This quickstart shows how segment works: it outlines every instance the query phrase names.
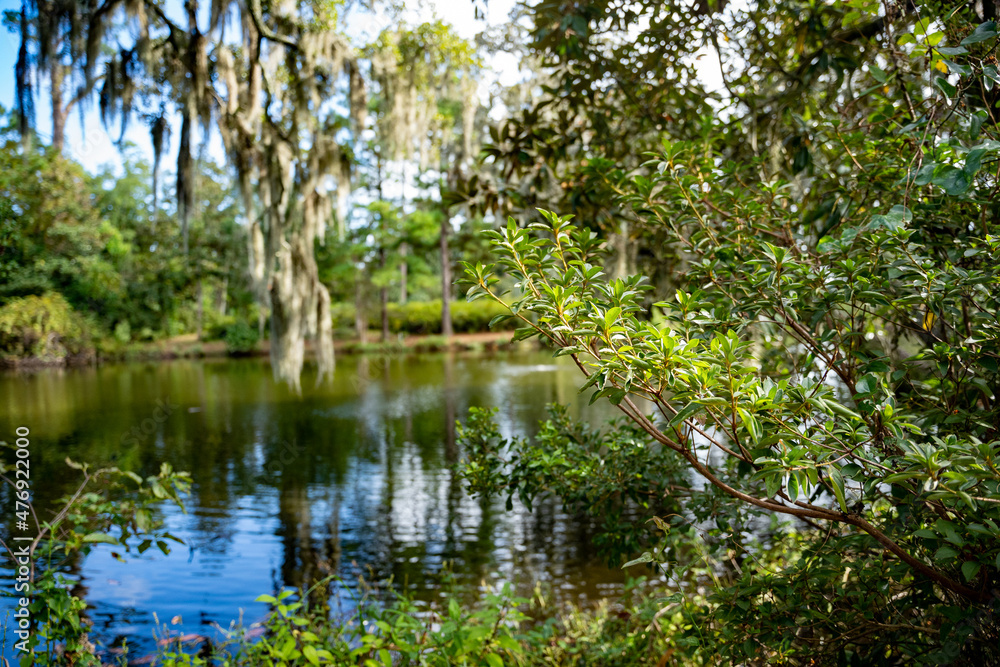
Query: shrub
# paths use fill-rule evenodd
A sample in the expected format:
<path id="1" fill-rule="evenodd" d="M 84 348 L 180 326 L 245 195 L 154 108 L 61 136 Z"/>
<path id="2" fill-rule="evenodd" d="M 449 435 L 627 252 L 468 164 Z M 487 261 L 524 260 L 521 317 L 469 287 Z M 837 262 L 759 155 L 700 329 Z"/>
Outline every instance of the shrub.
<path id="1" fill-rule="evenodd" d="M 709 482 L 703 488 L 687 487 L 685 508 L 697 521 L 714 523 L 721 555 L 733 544 L 749 552 L 735 527 L 782 515 L 799 518 L 808 542 L 801 558 L 791 558 L 776 573 L 745 564 L 730 585 L 715 588 L 711 647 L 740 663 L 766 656 L 772 663 L 822 650 L 822 661 L 891 657 L 893 664 L 942 664 L 962 657 L 971 663 L 989 654 L 1000 631 L 994 613 L 1000 587 L 1000 473 L 998 455 L 1000 327 L 996 261 L 1000 248 L 996 218 L 973 226 L 961 213 L 988 199 L 975 192 L 930 190 L 908 207 L 885 200 L 832 235 L 770 243 L 796 227 L 800 212 L 788 203 L 790 192 L 773 183 L 755 183 L 739 164 L 728 163 L 717 169 L 709 206 L 683 217 L 699 174 L 712 172 L 715 162 L 696 147 L 666 145 L 658 177 L 631 184 L 637 193 L 625 200 L 684 244 L 693 264 L 673 300 L 653 303 L 666 316 L 658 326 L 650 322 L 644 277 L 610 280 L 601 277 L 598 243 L 590 230 L 571 227 L 567 217 L 544 212 L 547 234 L 537 240 L 513 221 L 494 236 L 500 267 L 530 288 L 509 308 L 524 326 L 515 337 L 544 336 L 577 362 L 596 391 L 633 420 L 669 456 Z M 498 299 L 496 266 L 469 266 L 474 296 Z M 535 474 L 572 475 L 544 458 Z M 642 560 L 674 563 L 669 553 L 653 551 Z M 974 150 L 1000 156 L 1000 141 Z M 898 177 L 890 154 L 879 167 Z M 786 629 L 791 627 L 809 627 L 807 639 Z M 859 148 L 875 154 L 879 145 L 863 143 Z M 740 217 L 740 226 L 712 211 Z"/>
<path id="2" fill-rule="evenodd" d="M 0 353 L 17 357 L 33 357 L 52 360 L 83 352 L 90 344 L 89 328 L 84 318 L 73 311 L 65 299 L 59 293 L 48 293 L 41 296 L 30 296 L 13 299 L 0 309 Z"/>
<path id="3" fill-rule="evenodd" d="M 418 302 L 414 301 L 403 304 L 389 304 L 388 311 L 390 332 L 414 335 L 427 335 L 441 332 L 441 301 L 434 301 Z M 381 327 L 381 316 L 378 309 L 374 309 L 368 313 L 370 326 L 377 329 Z"/>
<path id="4" fill-rule="evenodd" d="M 244 320 L 239 320 L 226 329 L 225 341 L 227 353 L 232 356 L 241 356 L 250 354 L 256 350 L 259 339 L 258 331 Z"/>
<path id="5" fill-rule="evenodd" d="M 211 664 L 245 667 L 318 664 L 415 667 L 483 666 L 556 667 L 592 666 L 597 667 L 650 667 L 668 664 L 700 664 L 683 646 L 689 644 L 683 632 L 681 609 L 695 606 L 679 595 L 651 597 L 641 593 L 645 581 L 641 578 L 627 582 L 625 597 L 619 602 L 602 602 L 595 609 L 557 608 L 548 605 L 539 586 L 531 600 L 514 596 L 510 583 L 487 593 L 477 602 L 466 604 L 459 602 L 469 591 L 451 590 L 443 602 L 420 603 L 399 592 L 377 597 L 366 592 L 351 615 L 331 621 L 325 580 L 297 594 L 289 590 L 257 598 L 271 606 L 260 640 L 252 641 L 243 627 L 230 631 L 225 642 L 212 648 L 216 664 L 182 649 L 181 637 L 171 637 L 166 626 L 158 662 L 166 667 L 206 667 Z"/>
<path id="6" fill-rule="evenodd" d="M 332 325 L 335 332 L 342 335 L 350 335 L 354 333 L 355 327 L 355 305 L 348 303 L 333 303 L 331 306 L 331 313 Z"/>
<path id="7" fill-rule="evenodd" d="M 491 301 L 482 301 L 466 302 L 453 302 L 451 309 L 453 328 L 456 333 L 465 333 L 484 332 L 492 330 L 512 330 L 514 326 L 513 320 L 505 319 L 495 322 L 491 328 L 490 323 L 499 316 L 505 316 L 510 313 L 505 305 Z"/>
<path id="8" fill-rule="evenodd" d="M 393 334 L 420 335 L 440 334 L 441 330 L 441 300 L 413 301 L 404 304 L 390 303 L 388 307 L 389 329 Z M 508 324 L 509 320 L 495 323 L 492 329 L 489 325 L 496 317 L 509 314 L 505 307 L 497 303 L 484 301 L 472 302 L 457 301 L 450 304 L 454 333 L 471 333 L 511 329 L 513 324 Z M 354 332 L 355 309 L 353 304 L 340 303 L 332 305 L 331 312 L 334 330 L 342 332 Z M 377 330 L 381 328 L 381 313 L 377 306 L 368 309 L 367 314 L 369 328 Z"/>
<path id="9" fill-rule="evenodd" d="M 203 328 L 203 340 L 209 341 L 216 340 L 221 340 L 225 338 L 229 328 L 235 325 L 238 321 L 237 317 L 230 315 L 220 315 L 217 311 L 211 310 L 206 310 Z"/>
<path id="10" fill-rule="evenodd" d="M 333 664 L 337 665 L 449 667 L 453 665 L 485 665 L 491 667 L 519 663 L 525 649 L 516 638 L 518 626 L 528 619 L 520 609 L 529 600 L 513 597 L 509 583 L 499 591 L 487 595 L 483 604 L 471 608 L 463 607 L 452 597 L 443 610 L 435 604 L 428 608 L 403 594 L 390 594 L 388 601 L 382 602 L 366 594 L 351 617 L 332 623 L 327 599 L 329 578 L 298 594 L 290 590 L 256 598 L 271 605 L 271 612 L 264 624 L 264 635 L 257 641 L 250 641 L 238 629 L 226 645 L 215 647 L 214 656 L 232 667 Z M 184 653 L 169 636 L 159 640 L 165 648 L 159 657 L 165 667 L 214 665 L 199 656 Z"/>
<path id="11" fill-rule="evenodd" d="M 170 552 L 170 542 L 181 542 L 166 531 L 154 510 L 165 500 L 182 507 L 181 497 L 190 489 L 191 478 L 187 473 L 175 472 L 168 463 L 162 464 L 158 474 L 145 477 L 113 467 L 91 470 L 88 465 L 75 463 L 67 459 L 67 464 L 80 472 L 82 479 L 75 492 L 59 500 L 60 509 L 51 520 L 39 521 L 36 517 L 43 515 L 42 508 L 33 508 L 24 480 L 14 476 L 14 466 L 0 463 L 2 478 L 18 501 L 18 519 L 34 524 L 35 539 L 29 542 L 9 543 L 0 537 L 0 547 L 10 554 L 14 548 L 25 549 L 31 567 L 27 583 L 31 592 L 29 609 L 32 626 L 27 637 L 19 636 L 14 641 L 23 641 L 27 651 L 20 660 L 23 665 L 71 665 L 99 667 L 102 663 L 94 654 L 94 645 L 88 638 L 89 621 L 86 617 L 87 602 L 73 595 L 74 582 L 66 575 L 90 552 L 101 545 L 111 545 L 118 559 L 134 551 L 140 554 L 155 546 L 165 554 Z M 10 444 L 0 443 L 4 447 L 14 449 Z"/>
<path id="12" fill-rule="evenodd" d="M 114 339 L 119 343 L 123 345 L 128 343 L 131 341 L 132 337 L 131 327 L 128 321 L 122 320 L 115 325 L 114 332 Z"/>

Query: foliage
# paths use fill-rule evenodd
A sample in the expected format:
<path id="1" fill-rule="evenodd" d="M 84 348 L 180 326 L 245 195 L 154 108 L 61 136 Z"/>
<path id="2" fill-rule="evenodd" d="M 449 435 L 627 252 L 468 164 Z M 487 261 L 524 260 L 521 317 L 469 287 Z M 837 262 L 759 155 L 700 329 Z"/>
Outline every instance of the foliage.
<path id="1" fill-rule="evenodd" d="M 509 584 L 496 591 L 487 591 L 477 602 L 460 603 L 461 591 L 452 591 L 444 604 L 418 602 L 399 592 L 380 600 L 366 593 L 349 616 L 331 618 L 328 606 L 313 599 L 316 590 L 325 590 L 326 579 L 307 591 L 295 594 L 290 590 L 257 598 L 271 605 L 271 614 L 257 627 L 231 629 L 221 646 L 216 644 L 210 657 L 185 651 L 179 638 L 164 637 L 161 641 L 166 647 L 158 657 L 166 667 L 209 665 L 209 658 L 226 667 L 250 667 L 275 664 L 298 665 L 336 664 L 372 667 L 416 665 L 436 666 L 465 665 L 500 665 L 566 667 L 583 664 L 598 667 L 660 665 L 671 659 L 689 664 L 705 664 L 686 650 L 691 643 L 684 635 L 682 608 L 694 608 L 694 604 L 681 604 L 681 595 L 662 597 L 643 593 L 644 579 L 630 580 L 621 602 L 603 602 L 593 609 L 551 607 L 539 586 L 530 600 L 513 596 Z"/>
<path id="2" fill-rule="evenodd" d="M 195 299 L 201 292 L 207 304 L 200 316 L 204 319 L 254 315 L 246 272 L 245 237 L 237 220 L 232 189 L 228 177 L 216 164 L 197 162 L 197 204 L 191 212 L 191 248 L 185 257 L 180 244 L 180 231 L 171 215 L 153 202 L 148 163 L 126 154 L 121 176 L 107 169 L 91 177 L 78 164 L 59 156 L 50 148 L 18 152 L 18 144 L 7 137 L 0 151 L 3 174 L 0 178 L 0 306 L 19 297 L 59 294 L 76 312 L 87 312 L 96 346 L 103 352 L 112 351 L 134 339 L 144 340 L 196 330 L 199 313 Z"/>
<path id="3" fill-rule="evenodd" d="M 611 563 L 618 564 L 650 546 L 653 537 L 646 523 L 655 517 L 672 515 L 680 510 L 677 498 L 688 488 L 683 468 L 657 444 L 647 446 L 647 436 L 636 426 L 620 420 L 608 424 L 602 432 L 584 422 L 571 420 L 564 406 L 549 405 L 550 419 L 542 423 L 533 443 L 523 438 L 504 439 L 494 419 L 497 410 L 470 409 L 467 425 L 459 427 L 458 436 L 467 457 L 463 473 L 471 493 L 489 496 L 506 494 L 508 510 L 515 495 L 530 511 L 535 499 L 551 494 L 562 501 L 567 512 L 586 516 L 596 525 L 595 546 Z"/>
<path id="4" fill-rule="evenodd" d="M 1000 330 L 997 326 L 1000 241 L 996 212 L 999 145 L 991 112 L 962 96 L 990 79 L 998 32 L 993 22 L 976 25 L 955 11 L 926 48 L 928 23 L 916 23 L 894 79 L 874 64 L 869 69 L 873 86 L 856 98 L 840 92 L 838 115 L 811 117 L 810 179 L 776 177 L 773 156 L 736 162 L 723 150 L 732 127 L 707 118 L 704 140 L 664 143 L 640 172 L 608 171 L 618 199 L 645 227 L 663 234 L 686 268 L 673 299 L 663 299 L 644 278 L 605 279 L 599 239 L 564 216 L 546 213 L 535 237 L 512 222 L 494 236 L 498 265 L 469 265 L 470 298 L 493 297 L 499 275 L 512 276 L 519 289 L 509 311 L 522 324 L 514 338 L 540 336 L 577 361 L 593 389 L 709 484 L 684 504 L 698 520 L 714 522 L 719 550 L 747 548 L 735 528 L 773 514 L 794 517 L 807 542 L 775 574 L 745 567 L 711 596 L 719 611 L 709 625 L 717 650 L 736 662 L 814 659 L 890 663 L 981 661 L 994 655 L 998 626 L 990 611 L 1000 580 L 1000 471 L 997 466 Z M 898 100 L 906 97 L 926 113 L 914 118 Z M 762 623 L 736 623 L 737 607 Z"/>
<path id="5" fill-rule="evenodd" d="M 445 610 L 419 603 L 400 593 L 393 594 L 384 602 L 366 597 L 359 601 L 351 617 L 331 620 L 327 601 L 315 601 L 315 590 L 327 592 L 328 579 L 297 595 L 290 590 L 257 598 L 271 606 L 271 611 L 261 629 L 263 633 L 259 641 L 249 641 L 243 628 L 234 631 L 225 645 L 217 649 L 213 658 L 227 666 L 348 664 L 366 667 L 480 665 L 513 664 L 524 652 L 516 637 L 519 624 L 528 618 L 518 609 L 528 601 L 513 596 L 509 585 L 486 595 L 483 602 L 470 610 L 451 597 Z M 160 656 L 165 666 L 218 664 L 183 652 L 179 646 L 171 647 Z"/>
<path id="6" fill-rule="evenodd" d="M 390 303 L 387 308 L 390 332 L 417 335 L 436 334 L 441 332 L 441 300 L 430 301 L 410 301 L 404 304 Z M 451 302 L 454 330 L 458 333 L 473 333 L 494 330 L 503 330 L 508 327 L 502 322 L 492 322 L 498 317 L 508 312 L 503 306 L 486 302 L 473 303 L 463 302 Z M 334 328 L 342 331 L 350 329 L 354 326 L 355 307 L 350 304 L 334 304 L 331 309 L 334 320 Z M 368 312 L 369 327 L 375 328 L 379 326 L 379 313 Z"/>
<path id="7" fill-rule="evenodd" d="M 239 356 L 249 354 L 256 350 L 259 340 L 258 330 L 250 325 L 244 320 L 238 320 L 234 323 L 226 328 L 225 339 L 227 353 L 231 356 Z"/>
<path id="8" fill-rule="evenodd" d="M 121 234 L 114 226 L 100 219 L 91 202 L 87 176 L 80 166 L 46 150 L 18 153 L 18 143 L 8 136 L 0 147 L 0 240 L 0 304 L 17 297 L 39 295 L 52 291 L 62 292 L 69 303 L 79 310 L 117 312 L 117 302 L 123 297 L 123 282 L 116 270 L 116 263 L 126 250 Z"/>
<path id="9" fill-rule="evenodd" d="M 0 308 L 0 354 L 17 357 L 30 357 L 47 360 L 57 360 L 69 355 L 83 353 L 90 342 L 89 327 L 85 319 L 74 311 L 59 293 L 51 293 L 40 296 L 30 296 L 12 299 Z"/>
<path id="10" fill-rule="evenodd" d="M 28 644 L 30 651 L 21 659 L 24 665 L 101 665 L 88 636 L 89 622 L 85 617 L 86 602 L 72 594 L 73 582 L 65 574 L 98 545 L 111 545 L 113 555 L 120 560 L 134 549 L 140 554 L 154 546 L 166 554 L 170 551 L 169 542 L 180 542 L 167 531 L 154 514 L 155 506 L 168 499 L 182 508 L 181 497 L 190 486 L 189 474 L 176 472 L 167 464 L 162 464 L 159 472 L 144 479 L 134 473 L 113 467 L 94 470 L 67 459 L 67 465 L 81 472 L 83 479 L 75 491 L 58 501 L 58 509 L 50 519 L 43 518 L 48 508 L 34 507 L 30 501 L 25 479 L 18 475 L 12 479 L 10 466 L 0 471 L 0 477 L 11 489 L 13 496 L 20 501 L 18 518 L 28 522 L 29 515 L 36 525 L 35 538 L 27 543 L 28 561 L 31 565 L 28 583 L 32 592 L 29 609 L 32 626 Z M 15 542 L 0 539 L 0 544 L 9 554 L 14 547 L 23 548 L 24 542 Z"/>

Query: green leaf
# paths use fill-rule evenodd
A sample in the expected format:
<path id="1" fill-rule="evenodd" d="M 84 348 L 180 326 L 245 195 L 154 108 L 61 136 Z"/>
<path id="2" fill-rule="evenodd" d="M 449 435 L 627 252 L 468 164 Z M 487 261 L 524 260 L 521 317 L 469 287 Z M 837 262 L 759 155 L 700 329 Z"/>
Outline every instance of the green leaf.
<path id="1" fill-rule="evenodd" d="M 497 324 L 512 318 L 512 315 L 508 314 L 501 314 L 492 318 L 487 326 L 491 329 Z"/>
<path id="2" fill-rule="evenodd" d="M 81 539 L 85 543 L 96 543 L 119 544 L 119 540 L 106 533 L 94 532 L 86 535 Z"/>
<path id="3" fill-rule="evenodd" d="M 948 167 L 932 180 L 932 183 L 943 188 L 948 195 L 953 196 L 961 195 L 967 191 L 971 184 L 971 180 L 965 170 L 954 167 Z"/>
<path id="4" fill-rule="evenodd" d="M 758 419 L 743 408 L 738 407 L 737 410 L 744 427 L 749 431 L 754 442 L 758 444 L 763 436 L 763 430 Z"/>
<path id="5" fill-rule="evenodd" d="M 947 58 L 942 58 L 943 62 L 946 63 L 950 70 L 958 73 L 963 76 L 967 76 L 971 74 L 972 70 L 968 66 L 957 63 Z"/>
<path id="6" fill-rule="evenodd" d="M 877 385 L 877 381 L 874 376 L 869 374 L 862 377 L 856 384 L 856 389 L 859 394 L 868 394 L 874 391 Z"/>
<path id="7" fill-rule="evenodd" d="M 970 151 L 966 157 L 965 163 L 962 171 L 971 179 L 980 171 L 983 157 L 987 150 L 981 148 L 977 148 Z"/>
<path id="8" fill-rule="evenodd" d="M 992 65 L 988 65 L 983 68 L 983 73 L 986 78 L 990 80 L 994 83 L 1000 84 L 1000 70 L 996 67 Z"/>
<path id="9" fill-rule="evenodd" d="M 888 213 L 883 215 L 873 215 L 868 226 L 869 229 L 876 229 L 882 227 L 895 231 L 899 229 L 912 220 L 912 213 L 906 206 L 900 205 L 894 205 Z"/>
<path id="10" fill-rule="evenodd" d="M 949 97 L 954 97 L 956 93 L 956 89 L 955 86 L 948 82 L 946 78 L 941 76 L 939 76 L 934 78 L 934 83 Z"/>
<path id="11" fill-rule="evenodd" d="M 497 654 L 490 653 L 486 655 L 486 661 L 490 667 L 503 667 L 503 661 Z"/>
<path id="12" fill-rule="evenodd" d="M 988 21 L 980 25 L 968 36 L 959 43 L 964 46 L 981 42 L 996 36 L 997 34 L 997 24 L 993 21 Z"/>
<path id="13" fill-rule="evenodd" d="M 934 556 L 935 560 L 942 561 L 948 561 L 958 557 L 958 551 L 951 547 L 945 546 L 937 550 Z"/>
<path id="14" fill-rule="evenodd" d="M 829 477 L 831 481 L 831 486 L 842 512 L 847 512 L 847 507 L 845 490 L 843 477 L 838 469 L 830 466 L 829 473 Z"/>
<path id="15" fill-rule="evenodd" d="M 675 428 L 687 419 L 702 409 L 703 406 L 697 403 L 692 402 L 682 409 L 672 418 L 668 424 L 668 428 Z"/>
<path id="16" fill-rule="evenodd" d="M 971 582 L 978 574 L 981 568 L 981 563 L 970 561 L 966 561 L 962 566 L 961 571 L 966 580 Z"/>
<path id="17" fill-rule="evenodd" d="M 637 558 L 627 562 L 622 566 L 622 569 L 625 569 L 635 565 L 640 564 L 649 563 L 654 561 L 654 559 L 650 552 L 647 551 Z"/>

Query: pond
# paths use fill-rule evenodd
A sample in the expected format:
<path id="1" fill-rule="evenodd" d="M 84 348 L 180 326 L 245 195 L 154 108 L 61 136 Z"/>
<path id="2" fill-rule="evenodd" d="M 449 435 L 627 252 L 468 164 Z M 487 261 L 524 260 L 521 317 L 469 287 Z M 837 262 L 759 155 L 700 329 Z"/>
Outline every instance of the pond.
<path id="1" fill-rule="evenodd" d="M 254 598 L 282 587 L 295 587 L 330 573 L 339 576 L 348 599 L 359 574 L 372 581 L 405 584 L 419 597 L 439 596 L 442 568 L 469 584 L 513 582 L 528 592 L 540 580 L 558 600 L 581 603 L 620 592 L 624 573 L 605 566 L 589 547 L 587 526 L 552 502 L 540 502 L 530 512 L 517 504 L 508 513 L 503 498 L 485 501 L 467 496 L 454 466 L 462 459 L 453 424 L 473 406 L 495 406 L 504 435 L 532 435 L 549 402 L 568 402 L 573 417 L 595 420 L 608 415 L 610 407 L 587 407 L 576 391 L 582 382 L 576 368 L 543 352 L 485 355 L 451 354 L 340 358 L 334 381 L 316 389 L 313 377 L 304 377 L 301 399 L 274 383 L 266 359 L 138 363 L 0 375 L 0 439 L 13 441 L 15 427 L 28 426 L 32 436 L 32 482 L 36 506 L 49 509 L 80 480 L 64 459 L 111 464 L 146 475 L 156 473 L 162 460 L 191 473 L 194 482 L 184 513 L 172 508 L 162 511 L 170 530 L 184 541 L 167 556 L 154 549 L 119 562 L 101 547 L 74 568 L 79 593 L 91 604 L 92 639 L 109 648 L 128 641 L 132 657 L 155 651 L 156 617 L 174 632 L 212 634 L 213 623 L 225 627 L 240 617 L 247 625 L 264 617 L 267 608 Z M 9 569 L 3 572 L 5 594 L 13 588 Z M 0 619 L 8 617 L 11 599 L 4 597 Z M 4 507 L 13 507 L 8 489 L 0 493 Z"/>

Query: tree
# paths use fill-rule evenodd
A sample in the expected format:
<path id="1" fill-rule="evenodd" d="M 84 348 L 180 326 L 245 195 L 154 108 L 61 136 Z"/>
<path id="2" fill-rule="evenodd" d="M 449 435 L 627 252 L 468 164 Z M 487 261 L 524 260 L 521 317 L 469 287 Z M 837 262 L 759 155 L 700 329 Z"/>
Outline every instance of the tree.
<path id="1" fill-rule="evenodd" d="M 306 337 L 315 337 L 320 380 L 332 373 L 333 353 L 328 292 L 318 279 L 313 244 L 325 240 L 325 228 L 336 206 L 342 219 L 352 151 L 338 134 L 341 130 L 357 133 L 364 125 L 364 86 L 353 50 L 338 30 L 338 5 L 320 2 L 271 6 L 253 2 L 213 4 L 206 25 L 195 0 L 184 3 L 186 25 L 172 20 L 157 2 L 109 0 L 90 19 L 71 23 L 87 55 L 74 63 L 91 89 L 99 62 L 105 64 L 100 97 L 104 122 L 120 119 L 123 127 L 134 114 L 141 114 L 150 127 L 154 146 L 154 184 L 169 127 L 170 106 L 181 115 L 176 178 L 177 205 L 185 253 L 195 190 L 195 142 L 199 123 L 207 136 L 213 122 L 221 133 L 243 196 L 244 212 L 249 222 L 248 245 L 254 288 L 262 305 L 271 308 L 272 363 L 276 377 L 298 390 Z M 115 37 L 125 43 L 105 60 L 100 56 L 110 20 L 123 12 L 134 32 L 117 31 Z M 338 106 L 324 101 L 340 98 L 346 78 L 348 119 Z M 240 26 L 235 43 L 224 29 L 230 22 Z M 41 52 L 51 47 L 42 39 Z"/>
<path id="2" fill-rule="evenodd" d="M 702 136 L 683 143 L 667 140 L 643 170 L 606 170 L 619 195 L 614 202 L 668 242 L 687 267 L 672 298 L 638 276 L 608 280 L 602 269 L 602 244 L 592 231 L 550 212 L 535 236 L 513 222 L 494 235 L 498 265 L 469 265 L 470 297 L 501 299 L 495 288 L 501 275 L 513 277 L 519 290 L 509 312 L 523 324 L 515 338 L 539 336 L 578 364 L 594 393 L 616 405 L 656 445 L 708 484 L 703 490 L 693 483 L 684 504 L 694 521 L 711 523 L 716 553 L 733 563 L 727 583 L 715 587 L 708 612 L 689 610 L 690 618 L 708 629 L 696 641 L 707 655 L 725 655 L 735 662 L 778 662 L 799 656 L 821 662 L 994 662 L 998 629 L 992 609 L 1000 590 L 1000 431 L 1000 329 L 997 325 L 1000 242 L 997 165 L 1000 149 L 995 112 L 997 27 L 960 7 L 941 14 L 933 4 L 908 5 L 885 17 L 863 2 L 804 7 L 794 3 L 757 3 L 732 25 L 749 25 L 744 41 L 733 47 L 746 56 L 733 107 L 751 110 L 739 120 L 701 117 Z M 787 516 L 801 547 L 772 566 L 724 555 L 730 550 L 754 552 L 741 531 L 755 516 Z M 664 547 L 639 560 L 662 560 L 675 552 Z"/>
<path id="3" fill-rule="evenodd" d="M 64 148 L 66 121 L 73 107 L 87 99 L 97 82 L 94 77 L 75 76 L 83 73 L 78 64 L 87 60 L 94 61 L 102 57 L 88 36 L 99 34 L 106 30 L 112 17 L 107 10 L 108 4 L 86 3 L 69 0 L 22 0 L 20 11 L 10 13 L 4 17 L 9 29 L 19 33 L 21 42 L 15 67 L 16 107 L 19 127 L 26 147 L 34 130 L 34 84 L 43 73 L 48 77 L 51 112 L 52 135 L 51 146 L 61 154 Z"/>
<path id="4" fill-rule="evenodd" d="M 435 167 L 440 180 L 439 191 L 453 186 L 462 170 L 474 157 L 476 114 L 479 106 L 477 96 L 478 83 L 476 78 L 479 62 L 472 46 L 457 36 L 451 27 L 440 21 L 418 25 L 414 28 L 383 32 L 371 48 L 372 76 L 377 85 L 374 124 L 378 133 L 379 159 L 408 160 L 418 154 L 420 171 Z M 451 262 L 448 240 L 451 223 L 450 215 L 441 219 L 439 241 L 442 299 L 442 334 L 452 336 L 450 302 L 452 285 Z"/>
<path id="5" fill-rule="evenodd" d="M 60 291 L 76 309 L 81 311 L 117 313 L 124 291 L 124 286 L 116 270 L 117 264 L 128 251 L 127 243 L 111 223 L 100 219 L 91 203 L 89 178 L 80 166 L 60 156 L 53 150 L 19 151 L 15 138 L 8 137 L 0 150 L 0 192 L 3 202 L 0 213 L 0 304 L 17 297 L 42 295 L 50 291 Z"/>

